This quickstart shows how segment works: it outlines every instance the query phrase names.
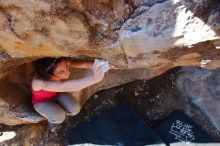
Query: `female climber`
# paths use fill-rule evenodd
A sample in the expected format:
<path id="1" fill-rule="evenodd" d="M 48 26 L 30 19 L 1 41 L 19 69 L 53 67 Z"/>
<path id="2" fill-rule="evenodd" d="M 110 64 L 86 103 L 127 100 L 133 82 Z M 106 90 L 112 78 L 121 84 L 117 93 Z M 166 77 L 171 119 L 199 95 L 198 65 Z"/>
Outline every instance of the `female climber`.
<path id="1" fill-rule="evenodd" d="M 35 110 L 41 115 L 48 119 L 49 123 L 57 124 L 61 123 L 65 120 L 66 112 L 72 115 L 76 115 L 80 110 L 80 106 L 78 102 L 69 94 L 67 92 L 77 91 L 99 82 L 104 78 L 104 74 L 108 71 L 110 67 L 107 61 L 100 60 L 96 59 L 95 61 L 74 61 L 69 59 L 63 58 L 55 58 L 45 57 L 47 58 L 40 59 L 34 62 L 33 67 L 34 65 L 34 77 L 31 84 L 32 96 L 32 103 Z M 70 73 L 70 67 L 81 68 L 93 68 L 93 74 L 80 79 L 68 80 Z"/>

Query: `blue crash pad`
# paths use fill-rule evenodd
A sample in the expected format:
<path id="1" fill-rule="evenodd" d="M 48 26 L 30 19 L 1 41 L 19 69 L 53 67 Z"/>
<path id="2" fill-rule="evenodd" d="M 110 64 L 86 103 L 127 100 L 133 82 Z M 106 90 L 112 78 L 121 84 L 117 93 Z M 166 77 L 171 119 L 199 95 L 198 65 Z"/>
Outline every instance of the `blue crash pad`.
<path id="1" fill-rule="evenodd" d="M 167 145 L 176 145 L 177 143 L 180 145 L 184 145 L 187 143 L 188 146 L 192 145 L 196 144 L 196 143 L 200 145 L 209 144 L 213 144 L 216 146 L 215 143 L 217 144 L 201 127 L 196 123 L 189 118 L 183 111 L 179 110 L 177 111 L 176 111 L 169 116 L 162 122 L 155 127 L 154 129 L 156 133 L 160 136 Z"/>
<path id="2" fill-rule="evenodd" d="M 80 124 L 75 127 L 73 127 L 66 132 L 66 138 L 69 145 L 76 144 L 81 144 L 88 143 L 102 145 L 134 146 L 155 145 L 159 144 L 161 145 L 165 145 L 161 139 L 148 125 L 137 113 L 133 111 L 129 105 L 125 103 L 119 105 L 109 109 L 103 112 L 99 115 L 92 117 L 90 121 L 86 121 Z"/>

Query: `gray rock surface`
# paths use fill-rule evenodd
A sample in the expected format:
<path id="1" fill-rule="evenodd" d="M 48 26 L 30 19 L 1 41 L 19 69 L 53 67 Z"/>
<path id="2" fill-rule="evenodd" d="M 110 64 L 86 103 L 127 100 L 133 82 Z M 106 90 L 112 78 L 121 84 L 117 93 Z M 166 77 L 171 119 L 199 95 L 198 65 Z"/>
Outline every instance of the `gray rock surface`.
<path id="1" fill-rule="evenodd" d="M 182 68 L 182 74 L 178 77 L 177 82 L 177 86 L 180 92 L 193 103 L 193 105 L 199 109 L 213 124 L 220 132 L 220 79 L 220 69 L 214 71 L 206 70 L 200 68 L 192 67 L 194 68 L 184 67 L 186 68 Z"/>

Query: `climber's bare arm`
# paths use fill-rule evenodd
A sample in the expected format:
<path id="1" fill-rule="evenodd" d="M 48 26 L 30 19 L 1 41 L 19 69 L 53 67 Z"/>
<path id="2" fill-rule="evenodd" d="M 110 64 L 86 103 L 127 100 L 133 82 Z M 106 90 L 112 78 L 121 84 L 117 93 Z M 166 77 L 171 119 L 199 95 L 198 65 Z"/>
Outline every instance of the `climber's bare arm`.
<path id="1" fill-rule="evenodd" d="M 91 69 L 93 66 L 95 61 L 93 60 L 80 61 L 74 60 L 66 60 L 69 66 L 69 67 L 80 68 L 84 68 Z M 110 69 L 117 69 L 119 68 L 113 65 L 109 64 L 110 65 Z"/>
<path id="2" fill-rule="evenodd" d="M 105 72 L 108 71 L 109 67 L 107 63 L 102 64 L 102 63 L 95 62 L 93 68 L 93 74 L 89 76 L 80 79 L 64 81 L 63 82 L 57 81 L 49 81 L 45 80 L 37 79 L 34 78 L 32 81 L 32 86 L 33 90 L 37 91 L 42 90 L 58 92 L 71 92 L 80 90 L 85 88 L 91 85 L 101 81 L 104 77 Z"/>
<path id="3" fill-rule="evenodd" d="M 33 80 L 32 82 L 32 86 L 33 90 L 37 91 L 42 90 L 57 92 L 71 92 L 80 90 L 85 88 L 93 84 L 97 83 L 97 80 L 92 76 L 87 76 L 87 77 L 75 80 L 69 80 L 61 82 L 59 81 L 49 81 L 38 79 Z"/>

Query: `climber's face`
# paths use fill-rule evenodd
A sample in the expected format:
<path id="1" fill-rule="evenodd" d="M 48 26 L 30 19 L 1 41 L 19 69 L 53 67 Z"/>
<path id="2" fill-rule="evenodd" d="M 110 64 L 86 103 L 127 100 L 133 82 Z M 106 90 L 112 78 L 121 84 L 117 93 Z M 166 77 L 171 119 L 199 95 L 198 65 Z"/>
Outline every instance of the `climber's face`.
<path id="1" fill-rule="evenodd" d="M 68 79 L 70 75 L 70 68 L 66 60 L 63 60 L 57 64 L 55 69 L 53 73 L 52 80 L 56 80 L 58 81 Z"/>

